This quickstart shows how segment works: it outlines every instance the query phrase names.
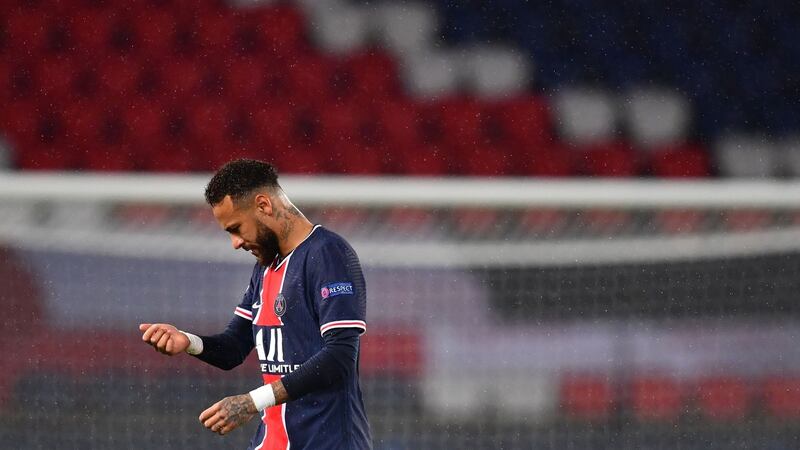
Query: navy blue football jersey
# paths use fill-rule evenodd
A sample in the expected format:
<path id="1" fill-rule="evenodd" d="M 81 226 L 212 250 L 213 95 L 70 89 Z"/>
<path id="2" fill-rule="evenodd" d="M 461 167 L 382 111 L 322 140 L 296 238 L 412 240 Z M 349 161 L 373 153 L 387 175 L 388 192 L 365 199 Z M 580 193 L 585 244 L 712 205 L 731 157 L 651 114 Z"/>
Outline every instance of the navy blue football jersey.
<path id="1" fill-rule="evenodd" d="M 264 383 L 268 384 L 295 370 L 324 347 L 323 335 L 330 330 L 341 328 L 353 328 L 366 332 L 366 286 L 357 255 L 347 242 L 338 235 L 317 225 L 303 242 L 281 261 L 277 259 L 268 267 L 256 265 L 248 288 L 241 303 L 235 309 L 234 314 L 252 323 L 253 338 Z M 356 370 L 343 386 L 312 392 L 296 400 L 266 409 L 250 448 L 263 450 L 286 449 L 371 449 L 371 438 Z"/>

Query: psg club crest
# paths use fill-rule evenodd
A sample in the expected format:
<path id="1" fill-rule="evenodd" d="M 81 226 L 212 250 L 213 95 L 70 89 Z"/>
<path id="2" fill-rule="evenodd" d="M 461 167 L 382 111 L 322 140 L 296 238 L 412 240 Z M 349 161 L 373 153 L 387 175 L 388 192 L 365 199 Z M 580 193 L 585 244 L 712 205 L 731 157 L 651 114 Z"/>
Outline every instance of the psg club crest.
<path id="1" fill-rule="evenodd" d="M 285 313 L 287 308 L 286 299 L 282 293 L 278 293 L 275 299 L 274 306 L 274 310 L 275 314 L 279 317 L 283 316 Z"/>

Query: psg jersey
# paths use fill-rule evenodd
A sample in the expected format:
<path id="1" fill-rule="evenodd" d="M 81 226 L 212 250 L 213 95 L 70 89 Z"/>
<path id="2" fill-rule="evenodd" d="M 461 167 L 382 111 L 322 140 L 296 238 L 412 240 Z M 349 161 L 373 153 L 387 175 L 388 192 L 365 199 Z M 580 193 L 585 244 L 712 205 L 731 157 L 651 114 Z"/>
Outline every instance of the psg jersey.
<path id="1" fill-rule="evenodd" d="M 363 333 L 366 329 L 366 286 L 357 256 L 347 242 L 336 234 L 317 225 L 306 239 L 282 260 L 277 259 L 267 268 L 256 263 L 250 283 L 241 303 L 234 310 L 235 315 L 251 324 L 253 338 L 264 383 L 268 384 L 295 370 L 324 347 L 323 335 L 330 330 L 353 327 Z M 339 387 L 312 392 L 300 398 L 264 410 L 250 449 L 272 450 L 277 449 L 371 449 L 371 438 L 356 369 Z"/>

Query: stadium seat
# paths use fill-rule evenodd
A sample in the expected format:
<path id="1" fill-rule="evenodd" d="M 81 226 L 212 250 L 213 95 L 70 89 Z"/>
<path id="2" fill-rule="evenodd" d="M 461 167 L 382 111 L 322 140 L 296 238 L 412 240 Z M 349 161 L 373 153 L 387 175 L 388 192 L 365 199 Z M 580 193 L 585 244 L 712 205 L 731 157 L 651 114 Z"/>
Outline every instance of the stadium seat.
<path id="1" fill-rule="evenodd" d="M 551 144 L 540 147 L 529 147 L 520 145 L 520 150 L 513 155 L 513 160 L 517 169 L 516 174 L 541 177 L 566 177 L 575 175 L 577 173 L 576 156 L 571 149 L 555 144 Z"/>
<path id="2" fill-rule="evenodd" d="M 405 89 L 411 96 L 421 100 L 436 98 L 444 98 L 457 93 L 462 76 L 462 69 L 459 55 L 454 51 L 447 51 L 441 50 L 435 51 L 431 50 L 424 52 L 419 52 L 406 59 L 400 69 Z"/>
<path id="3" fill-rule="evenodd" d="M 133 28 L 134 28 L 137 53 L 141 56 L 158 57 L 171 55 L 174 49 L 177 31 L 178 29 L 175 14 L 170 10 L 162 8 L 143 8 L 139 13 L 134 16 Z"/>
<path id="4" fill-rule="evenodd" d="M 511 168 L 511 162 L 508 158 L 508 154 L 500 148 L 486 145 L 467 148 L 462 150 L 456 149 L 450 154 L 460 158 L 461 173 L 470 176 L 489 176 L 487 177 L 507 175 Z"/>
<path id="5" fill-rule="evenodd" d="M 629 93 L 626 100 L 622 104 L 623 120 L 632 141 L 638 148 L 645 148 L 659 147 L 683 141 L 687 136 L 690 117 L 690 110 L 687 99 L 677 92 L 662 88 L 640 88 Z"/>
<path id="6" fill-rule="evenodd" d="M 197 94 L 202 86 L 204 67 L 194 61 L 183 59 L 165 61 L 161 71 L 161 78 L 167 98 L 175 102 L 180 103 L 187 99 L 190 95 Z"/>
<path id="7" fill-rule="evenodd" d="M 697 401 L 700 411 L 706 418 L 716 421 L 742 421 L 749 412 L 751 398 L 747 383 L 742 379 L 731 377 L 716 377 L 701 381 L 698 387 Z"/>
<path id="8" fill-rule="evenodd" d="M 343 55 L 358 51 L 366 44 L 369 31 L 369 12 L 367 8 L 357 5 L 343 5 L 338 8 L 332 8 L 322 13 L 314 16 L 315 25 L 311 31 L 316 46 L 329 53 Z"/>
<path id="9" fill-rule="evenodd" d="M 489 105 L 488 113 L 501 129 L 501 134 L 509 145 L 519 145 L 525 148 L 532 148 L 549 142 L 552 138 L 549 107 L 545 99 L 535 96 L 525 96 L 493 102 Z"/>
<path id="10" fill-rule="evenodd" d="M 102 90 L 106 95 L 123 98 L 136 94 L 140 78 L 141 70 L 141 62 L 129 57 L 119 56 L 112 56 L 102 61 L 98 68 L 100 85 Z"/>
<path id="11" fill-rule="evenodd" d="M 630 403 L 634 414 L 640 421 L 667 421 L 672 422 L 679 418 L 684 409 L 684 395 L 680 383 L 672 379 L 655 376 L 639 376 L 632 381 Z"/>
<path id="12" fill-rule="evenodd" d="M 771 176 L 777 173 L 778 150 L 763 137 L 753 136 L 734 135 L 724 137 L 718 141 L 714 150 L 716 163 L 720 174 L 727 176 L 755 178 L 762 178 Z"/>
<path id="13" fill-rule="evenodd" d="M 554 98 L 554 106 L 556 121 L 561 137 L 569 142 L 581 145 L 587 145 L 610 140 L 616 130 L 616 113 L 615 104 L 610 93 L 600 90 L 584 88 L 568 88 L 557 92 Z"/>
<path id="14" fill-rule="evenodd" d="M 187 130 L 189 134 L 200 141 L 207 141 L 213 144 L 221 144 L 231 140 L 231 128 L 234 117 L 234 112 L 224 100 L 215 100 L 204 100 L 196 102 L 187 109 Z"/>
<path id="15" fill-rule="evenodd" d="M 288 4 L 270 5 L 257 7 L 244 11 L 242 23 L 247 27 L 251 27 L 256 33 L 256 37 L 263 53 L 272 57 L 284 58 L 296 54 L 304 53 L 306 44 L 306 36 L 305 19 L 300 11 L 292 5 Z"/>
<path id="16" fill-rule="evenodd" d="M 372 48 L 347 56 L 343 63 L 343 67 L 352 77 L 354 92 L 354 99 L 360 103 L 374 105 L 380 108 L 385 104 L 388 99 L 394 99 L 400 95 L 399 84 L 397 76 L 397 68 L 394 60 L 383 50 L 376 48 Z"/>
<path id="17" fill-rule="evenodd" d="M 763 382 L 763 388 L 764 404 L 767 412 L 770 416 L 778 419 L 795 421 L 800 420 L 800 378 L 783 376 L 785 377 L 770 377 Z"/>
<path id="18" fill-rule="evenodd" d="M 403 101 L 398 101 L 387 103 L 376 112 L 379 118 L 380 125 L 387 142 L 397 148 L 414 148 L 418 146 L 422 143 L 422 121 L 421 112 L 419 106 L 413 102 Z"/>
<path id="19" fill-rule="evenodd" d="M 286 150 L 294 140 L 295 126 L 294 113 L 291 107 L 287 105 L 278 103 L 280 104 L 269 104 L 255 105 L 249 109 L 252 113 L 251 123 L 253 128 L 254 139 L 266 148 L 279 152 Z"/>
<path id="20" fill-rule="evenodd" d="M 404 377 L 418 377 L 423 366 L 423 354 L 420 341 L 420 335 L 412 330 L 408 330 L 387 326 L 381 328 L 381 332 L 366 334 L 363 341 L 363 349 L 361 353 L 360 369 L 364 375 L 390 375 Z"/>
<path id="21" fill-rule="evenodd" d="M 615 398 L 612 386 L 608 379 L 599 375 L 569 375 L 562 380 L 560 388 L 560 403 L 564 414 L 572 418 L 588 420 L 603 420 L 608 418 L 611 413 L 615 403 Z"/>
<path id="22" fill-rule="evenodd" d="M 72 42 L 78 52 L 83 55 L 106 55 L 111 49 L 112 38 L 114 31 L 118 28 L 119 12 L 112 9 L 96 8 L 82 8 L 75 10 L 69 17 L 69 27 L 72 38 Z"/>
<path id="23" fill-rule="evenodd" d="M 473 98 L 463 97 L 457 97 L 434 103 L 430 109 L 435 118 L 431 119 L 436 122 L 441 135 L 442 144 L 452 148 L 466 149 L 485 144 L 486 140 L 484 132 L 484 117 L 482 104 Z"/>
<path id="24" fill-rule="evenodd" d="M 382 2 L 376 5 L 372 18 L 376 33 L 383 44 L 397 55 L 405 57 L 422 49 L 430 48 L 435 41 L 438 26 L 436 18 L 436 12 L 430 6 L 420 2 L 404 3 Z"/>
<path id="25" fill-rule="evenodd" d="M 507 47 L 492 45 L 481 45 L 469 49 L 466 53 L 465 60 L 464 85 L 470 92 L 474 92 L 479 97 L 485 99 L 494 99 L 512 97 L 522 94 L 528 87 L 531 80 L 529 66 L 526 57 Z"/>
<path id="26" fill-rule="evenodd" d="M 688 144 L 684 145 L 668 146 L 655 149 L 649 154 L 650 164 L 650 168 L 653 175 L 666 178 L 700 178 L 710 176 L 710 171 L 707 152 L 701 146 Z"/>
<path id="27" fill-rule="evenodd" d="M 84 157 L 80 165 L 87 170 L 91 171 L 106 172 L 132 171 L 136 169 L 135 156 L 136 156 L 135 147 L 128 143 L 122 143 L 115 145 L 106 145 L 95 147 L 84 153 Z"/>
<path id="28" fill-rule="evenodd" d="M 446 175 L 451 172 L 445 156 L 438 146 L 432 145 L 420 145 L 422 146 L 407 148 L 400 148 L 392 152 L 392 155 L 396 161 L 394 168 L 397 172 L 405 175 L 416 176 L 439 176 Z"/>
<path id="29" fill-rule="evenodd" d="M 626 177 L 638 175 L 640 165 L 639 160 L 639 156 L 627 143 L 620 141 L 610 141 L 604 143 L 594 144 L 584 148 L 582 152 L 583 156 L 583 172 L 589 176 L 606 177 Z"/>
<path id="30" fill-rule="evenodd" d="M 53 98 L 63 99 L 71 96 L 75 85 L 78 74 L 78 68 L 75 62 L 71 58 L 64 56 L 50 56 L 40 62 L 35 70 L 37 76 L 38 84 L 43 94 L 47 95 Z"/>
<path id="31" fill-rule="evenodd" d="M 45 11 L 35 9 L 21 8 L 17 8 L 4 17 L 6 38 L 8 42 L 7 48 L 17 51 L 23 50 L 37 55 L 47 49 L 47 33 L 50 17 Z"/>
<path id="32" fill-rule="evenodd" d="M 165 135 L 167 126 L 166 119 L 166 114 L 161 105 L 152 101 L 140 97 L 136 97 L 122 107 L 122 118 L 131 131 L 132 138 L 141 144 L 145 145 L 149 145 L 155 142 L 161 137 Z"/>
<path id="33" fill-rule="evenodd" d="M 318 104 L 329 100 L 331 92 L 331 75 L 333 74 L 335 65 L 329 57 L 319 55 L 308 54 L 300 56 L 287 67 L 288 79 L 288 91 L 298 104 L 303 105 Z"/>

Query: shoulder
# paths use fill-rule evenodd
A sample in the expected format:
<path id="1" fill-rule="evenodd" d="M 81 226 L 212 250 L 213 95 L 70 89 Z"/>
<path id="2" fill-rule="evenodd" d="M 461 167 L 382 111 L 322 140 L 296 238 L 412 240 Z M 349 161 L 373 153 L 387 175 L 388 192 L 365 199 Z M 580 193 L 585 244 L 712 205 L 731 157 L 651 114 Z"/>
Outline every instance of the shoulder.
<path id="1" fill-rule="evenodd" d="M 344 238 L 338 234 L 321 226 L 317 226 L 309 240 L 309 252 L 320 251 L 324 252 L 339 251 L 352 251 L 352 248 Z"/>

